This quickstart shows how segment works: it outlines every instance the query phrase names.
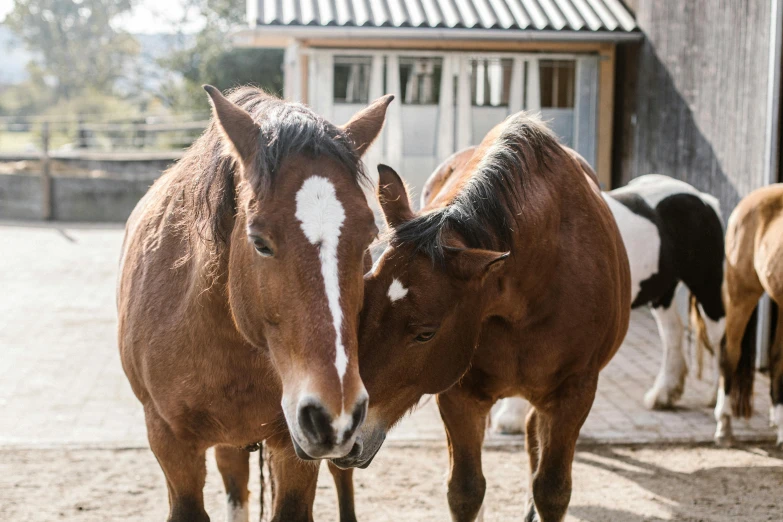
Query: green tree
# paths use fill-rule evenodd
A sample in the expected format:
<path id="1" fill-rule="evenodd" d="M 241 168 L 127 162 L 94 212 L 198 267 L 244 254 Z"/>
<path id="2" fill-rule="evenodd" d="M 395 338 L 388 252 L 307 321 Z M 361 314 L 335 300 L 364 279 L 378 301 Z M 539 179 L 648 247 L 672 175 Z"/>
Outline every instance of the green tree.
<path id="1" fill-rule="evenodd" d="M 30 67 L 32 80 L 53 85 L 55 100 L 70 99 L 89 89 L 104 93 L 111 92 L 117 79 L 121 77 L 128 63 L 138 52 L 137 42 L 129 33 L 113 28 L 111 21 L 132 7 L 133 0 L 15 0 L 13 8 L 4 21 L 37 57 Z"/>
<path id="2" fill-rule="evenodd" d="M 283 51 L 274 49 L 255 49 L 233 48 L 230 41 L 230 31 L 244 24 L 246 3 L 234 0 L 190 0 L 189 4 L 206 19 L 204 27 L 194 38 L 192 45 L 182 50 L 176 51 L 162 61 L 163 66 L 182 75 L 184 81 L 179 85 L 165 85 L 160 95 L 170 105 L 179 110 L 205 110 L 208 106 L 201 84 L 209 83 L 223 90 L 240 85 L 253 84 L 275 93 L 281 93 L 283 86 L 282 69 Z"/>

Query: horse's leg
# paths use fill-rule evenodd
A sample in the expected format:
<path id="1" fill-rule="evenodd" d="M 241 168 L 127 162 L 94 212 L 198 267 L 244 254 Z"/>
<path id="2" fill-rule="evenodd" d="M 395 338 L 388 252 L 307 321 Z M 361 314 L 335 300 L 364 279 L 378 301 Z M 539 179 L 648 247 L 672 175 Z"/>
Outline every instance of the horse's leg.
<path id="1" fill-rule="evenodd" d="M 770 371 L 771 405 L 770 420 L 772 425 L 777 426 L 777 445 L 783 448 L 783 305 L 783 298 L 780 298 L 775 300 L 778 306 L 777 322 L 775 336 L 773 343 L 770 349 Z"/>
<path id="2" fill-rule="evenodd" d="M 717 403 L 717 397 L 719 392 L 721 367 L 720 356 L 721 352 L 720 347 L 720 342 L 713 346 L 714 352 L 712 355 L 712 370 L 710 388 L 707 398 L 707 407 L 714 408 Z"/>
<path id="3" fill-rule="evenodd" d="M 502 400 L 499 408 L 492 420 L 492 429 L 495 433 L 508 434 L 521 434 L 525 432 L 525 420 L 527 412 L 529 408 L 529 404 L 525 399 L 518 397 L 510 397 Z"/>
<path id="4" fill-rule="evenodd" d="M 581 427 L 588 415 L 594 399 L 598 378 L 580 375 L 568 379 L 560 386 L 552 400 L 547 401 L 542 409 L 537 408 L 534 418 L 538 433 L 539 459 L 537 468 L 532 479 L 532 491 L 535 508 L 527 513 L 526 521 L 557 522 L 564 520 L 570 500 L 572 488 L 571 473 L 576 444 Z"/>
<path id="5" fill-rule="evenodd" d="M 342 470 L 329 461 L 328 468 L 332 475 L 335 485 L 337 493 L 340 518 L 340 522 L 356 522 L 354 501 L 353 469 Z"/>
<path id="6" fill-rule="evenodd" d="M 313 522 L 313 509 L 320 461 L 306 462 L 299 459 L 296 455 L 289 435 L 285 432 L 266 441 L 268 464 L 273 483 L 272 510 L 271 522 Z"/>
<path id="7" fill-rule="evenodd" d="M 478 400 L 459 386 L 454 386 L 448 391 L 438 395 L 437 400 L 441 416 L 446 429 L 450 459 L 450 466 L 447 497 L 453 522 L 472 522 L 480 520 L 486 485 L 482 470 L 481 454 L 486 425 L 486 419 L 492 405 L 489 401 Z"/>
<path id="8" fill-rule="evenodd" d="M 170 510 L 169 511 L 168 522 L 208 522 L 209 518 L 204 508 L 203 491 L 206 477 L 205 446 L 193 440 L 182 440 L 177 438 L 167 423 L 154 412 L 146 408 L 145 414 L 150 447 L 157 459 L 165 475 L 168 489 Z"/>
<path id="9" fill-rule="evenodd" d="M 525 521 L 530 522 L 534 521 L 535 509 L 534 505 L 532 481 L 538 468 L 540 453 L 540 448 L 538 438 L 537 412 L 535 408 L 531 407 L 526 419 L 525 434 L 526 439 L 525 444 L 529 460 L 529 483 L 527 495 L 525 511 L 526 515 Z"/>
<path id="10" fill-rule="evenodd" d="M 229 446 L 216 446 L 215 451 L 217 465 L 222 477 L 227 497 L 226 522 L 249 522 L 248 496 L 249 466 L 249 451 Z"/>
<path id="11" fill-rule="evenodd" d="M 761 295 L 761 290 L 755 291 L 739 290 L 730 277 L 727 269 L 727 279 L 725 299 L 726 313 L 726 323 L 725 342 L 720 352 L 721 368 L 721 376 L 714 413 L 716 422 L 715 442 L 721 446 L 730 446 L 733 442 L 733 436 L 731 426 L 731 407 L 729 399 L 732 385 L 732 379 L 738 367 L 742 350 L 742 341 L 746 328 Z"/>
<path id="12" fill-rule="evenodd" d="M 647 392 L 644 398 L 644 404 L 649 409 L 655 409 L 670 408 L 681 397 L 687 372 L 687 366 L 682 350 L 683 325 L 675 301 L 671 300 L 668 305 L 653 308 L 652 312 L 657 324 L 663 347 L 663 356 L 661 366 L 653 387 Z"/>

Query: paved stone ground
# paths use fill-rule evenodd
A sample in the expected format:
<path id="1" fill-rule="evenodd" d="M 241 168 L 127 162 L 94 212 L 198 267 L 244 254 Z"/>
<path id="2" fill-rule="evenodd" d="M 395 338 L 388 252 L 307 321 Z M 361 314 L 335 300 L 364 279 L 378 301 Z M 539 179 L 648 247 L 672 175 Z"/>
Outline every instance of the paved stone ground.
<path id="1" fill-rule="evenodd" d="M 122 372 L 116 346 L 115 278 L 122 237 L 121 227 L 55 224 L 49 225 L 0 224 L 0 334 L 0 446 L 51 446 L 142 447 L 147 445 L 142 412 Z M 649 412 L 642 407 L 642 395 L 653 382 L 660 360 L 659 341 L 655 325 L 647 311 L 634 312 L 628 337 L 616 357 L 602 373 L 597 400 L 582 432 L 583 439 L 600 442 L 699 442 L 711 440 L 714 427 L 711 412 L 706 406 L 708 384 L 689 377 L 684 396 L 677 411 Z M 443 430 L 434 403 L 431 399 L 401 424 L 389 438 L 404 445 L 416 440 L 442 440 Z M 741 438 L 767 440 L 774 436 L 766 418 L 769 407 L 767 378 L 759 376 L 755 403 L 757 413 L 749 422 L 735 421 L 735 433 Z M 522 438 L 494 436 L 489 439 L 489 444 L 518 444 Z"/>

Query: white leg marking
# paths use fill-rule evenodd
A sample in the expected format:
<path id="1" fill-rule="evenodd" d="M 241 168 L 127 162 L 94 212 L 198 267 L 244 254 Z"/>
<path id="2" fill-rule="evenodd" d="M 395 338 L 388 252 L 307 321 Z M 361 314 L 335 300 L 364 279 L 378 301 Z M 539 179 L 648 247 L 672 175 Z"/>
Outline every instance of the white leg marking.
<path id="1" fill-rule="evenodd" d="M 777 427 L 777 445 L 783 445 L 783 404 L 777 404 L 774 408 L 774 422 Z"/>
<path id="2" fill-rule="evenodd" d="M 249 522 L 249 511 L 247 503 L 241 504 L 234 504 L 231 499 L 227 494 L 227 501 L 226 522 Z"/>
<path id="3" fill-rule="evenodd" d="M 305 235 L 311 244 L 318 246 L 321 265 L 321 271 L 324 282 L 328 306 L 332 316 L 336 336 L 335 347 L 335 365 L 341 384 L 347 367 L 347 355 L 342 340 L 342 324 L 343 314 L 340 303 L 340 293 L 338 263 L 338 245 L 342 225 L 345 219 L 344 209 L 337 197 L 334 185 L 326 178 L 319 176 L 313 176 L 305 180 L 296 197 L 296 216 Z"/>
<path id="4" fill-rule="evenodd" d="M 612 198 L 611 194 L 603 193 L 604 198 L 608 205 L 616 221 L 625 245 L 629 261 L 631 276 L 631 303 L 641 290 L 641 282 L 658 272 L 661 240 L 656 225 L 647 219 L 636 214 L 618 201 Z"/>
<path id="5" fill-rule="evenodd" d="M 720 374 L 720 346 L 722 338 L 725 332 L 725 317 L 721 318 L 718 321 L 714 321 L 707 316 L 702 308 L 701 304 L 698 303 L 699 311 L 704 321 L 707 335 L 713 354 L 713 380 L 710 395 L 708 398 L 708 404 L 712 406 L 716 404 L 717 391 Z"/>
<path id="6" fill-rule="evenodd" d="M 403 298 L 407 295 L 408 291 L 402 284 L 398 279 L 394 278 L 388 290 L 387 295 L 391 301 L 393 303 Z"/>
<path id="7" fill-rule="evenodd" d="M 722 417 L 727 416 L 727 417 L 731 415 L 729 404 L 725 394 L 724 388 L 722 384 L 722 378 L 721 383 L 718 391 L 714 413 L 716 421 L 720 421 Z"/>
<path id="8" fill-rule="evenodd" d="M 668 309 L 656 308 L 651 311 L 657 323 L 663 346 L 663 358 L 661 367 L 653 387 L 645 394 L 644 403 L 648 409 L 672 406 L 675 401 L 679 399 L 682 393 L 687 369 L 682 347 L 683 326 L 674 301 Z"/>
<path id="9" fill-rule="evenodd" d="M 721 378 L 714 412 L 716 423 L 715 442 L 721 446 L 730 446 L 732 443 L 731 415 L 729 403 L 725 395 L 723 379 Z"/>
<path id="10" fill-rule="evenodd" d="M 529 406 L 528 402 L 524 399 L 517 397 L 511 397 L 502 400 L 499 408 L 492 421 L 492 431 L 496 433 L 505 434 L 523 434 L 525 431 L 525 421 Z"/>

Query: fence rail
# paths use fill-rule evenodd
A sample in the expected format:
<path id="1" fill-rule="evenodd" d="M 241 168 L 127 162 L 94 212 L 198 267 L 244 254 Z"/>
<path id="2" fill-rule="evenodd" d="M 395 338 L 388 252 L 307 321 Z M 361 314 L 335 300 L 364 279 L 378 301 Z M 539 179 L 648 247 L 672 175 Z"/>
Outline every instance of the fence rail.
<path id="1" fill-rule="evenodd" d="M 0 153 L 19 152 L 41 152 L 44 129 L 49 133 L 49 151 L 80 150 L 111 151 L 146 150 L 174 150 L 186 148 L 198 137 L 208 124 L 208 120 L 202 118 L 188 121 L 161 121 L 157 118 L 137 118 L 132 120 L 100 122 L 79 120 L 58 120 L 20 119 L 14 120 L 0 119 Z"/>
<path id="2" fill-rule="evenodd" d="M 180 157 L 185 149 L 201 134 L 208 124 L 208 120 L 202 119 L 187 121 L 136 120 L 117 122 L 88 122 L 76 120 L 62 120 L 48 121 L 37 119 L 25 120 L 0 119 L 0 163 L 7 164 L 2 172 L 25 175 L 30 182 L 37 177 L 40 181 L 41 219 L 53 219 L 53 175 L 58 176 L 64 161 L 72 178 L 74 165 L 92 162 L 109 162 L 114 169 L 118 163 L 127 162 L 122 168 L 138 168 L 138 165 L 165 164 Z"/>

